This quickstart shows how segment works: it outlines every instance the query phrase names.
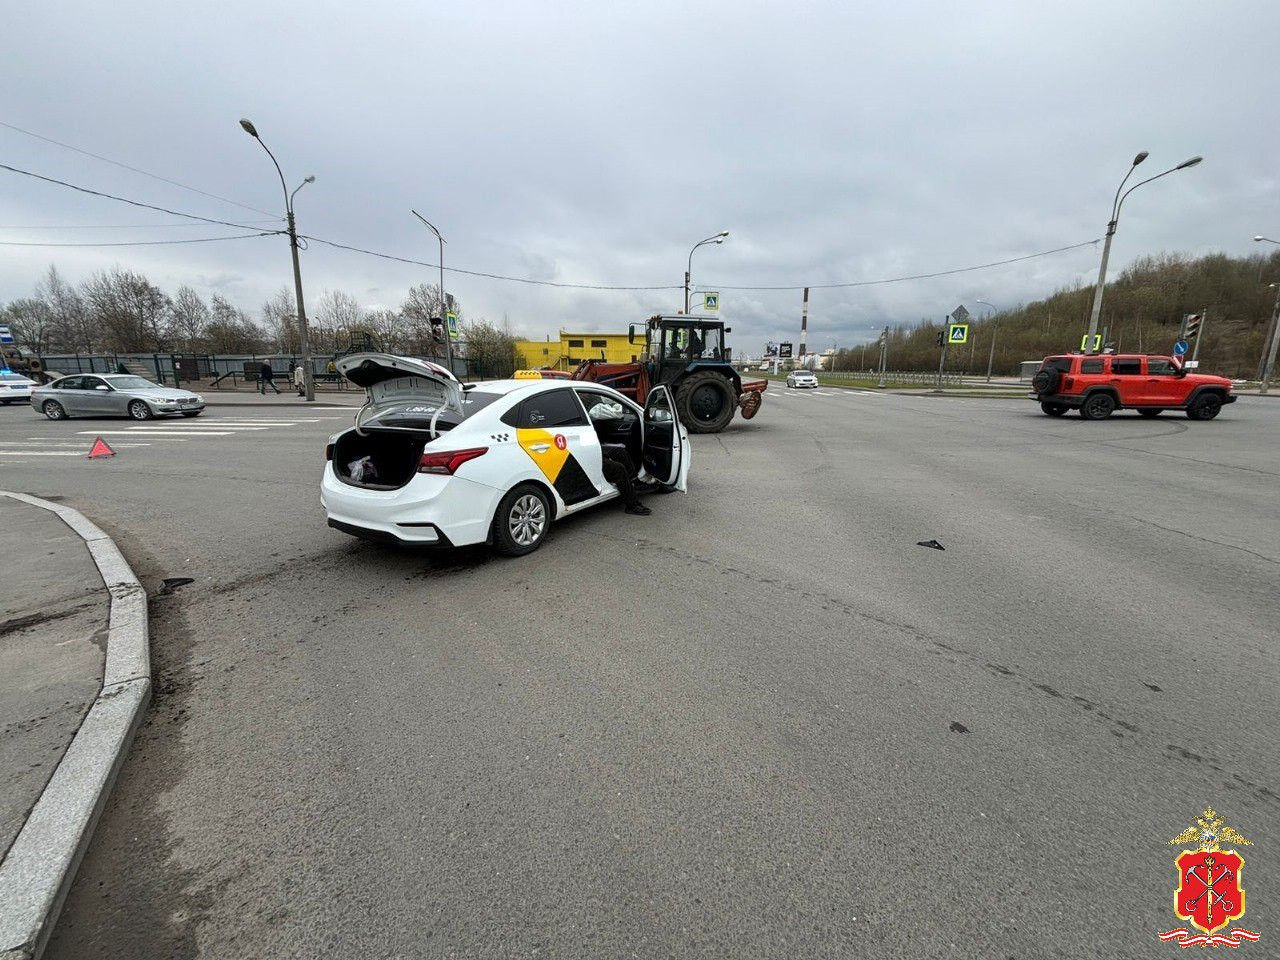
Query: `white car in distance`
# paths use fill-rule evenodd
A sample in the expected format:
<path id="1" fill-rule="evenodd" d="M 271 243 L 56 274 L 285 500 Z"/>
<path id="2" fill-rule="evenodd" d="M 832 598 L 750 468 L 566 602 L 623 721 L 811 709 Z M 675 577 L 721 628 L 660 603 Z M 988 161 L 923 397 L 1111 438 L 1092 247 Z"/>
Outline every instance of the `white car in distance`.
<path id="1" fill-rule="evenodd" d="M 329 439 L 320 496 L 330 526 L 351 535 L 391 543 L 448 547 L 487 543 L 511 557 L 529 553 L 541 546 L 553 521 L 618 497 L 618 490 L 603 477 L 603 450 L 611 445 L 638 466 L 638 479 L 686 492 L 691 454 L 688 433 L 676 418 L 670 391 L 664 386 L 652 387 L 644 407 L 606 386 L 555 379 L 515 379 L 463 385 L 445 368 L 425 360 L 365 352 L 336 361 L 337 372 L 366 390 L 367 400 L 352 428 Z"/>
<path id="2" fill-rule="evenodd" d="M 789 388 L 817 388 L 819 383 L 815 375 L 811 371 L 805 370 L 795 370 L 788 374 L 785 385 Z"/>
<path id="3" fill-rule="evenodd" d="M 34 381 L 5 367 L 0 367 L 0 404 L 7 405 L 19 400 L 29 402 L 32 390 L 38 385 Z"/>

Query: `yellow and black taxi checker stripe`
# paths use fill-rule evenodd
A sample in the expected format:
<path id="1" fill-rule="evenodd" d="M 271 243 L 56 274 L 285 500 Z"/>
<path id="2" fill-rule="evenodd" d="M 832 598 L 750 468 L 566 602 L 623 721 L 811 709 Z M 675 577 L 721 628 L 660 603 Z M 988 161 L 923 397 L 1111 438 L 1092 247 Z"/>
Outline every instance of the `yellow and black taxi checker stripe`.
<path id="1" fill-rule="evenodd" d="M 568 448 L 567 438 L 564 434 L 540 429 L 516 429 L 517 441 L 538 467 L 560 496 L 566 505 L 572 505 L 595 497 L 600 493 Z"/>

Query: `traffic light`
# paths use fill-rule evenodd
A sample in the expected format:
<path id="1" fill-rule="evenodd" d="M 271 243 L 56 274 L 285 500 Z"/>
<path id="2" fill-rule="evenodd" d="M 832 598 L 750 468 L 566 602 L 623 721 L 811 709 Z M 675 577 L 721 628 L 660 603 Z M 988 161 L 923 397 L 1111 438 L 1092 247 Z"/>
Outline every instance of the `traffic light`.
<path id="1" fill-rule="evenodd" d="M 1190 340 L 1195 338 L 1198 334 L 1202 319 L 1201 315 L 1197 314 L 1193 314 L 1186 317 L 1184 339 Z"/>
<path id="2" fill-rule="evenodd" d="M 936 342 L 938 346 L 941 347 L 945 345 L 945 333 L 941 331 L 937 334 Z"/>

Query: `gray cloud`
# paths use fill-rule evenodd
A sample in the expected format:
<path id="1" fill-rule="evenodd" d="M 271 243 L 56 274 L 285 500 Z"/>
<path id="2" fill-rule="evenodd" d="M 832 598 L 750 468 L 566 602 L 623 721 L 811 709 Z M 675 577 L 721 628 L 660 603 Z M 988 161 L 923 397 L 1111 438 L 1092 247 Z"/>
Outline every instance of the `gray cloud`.
<path id="1" fill-rule="evenodd" d="M 725 227 L 732 239 L 694 255 L 694 282 L 713 287 L 838 283 L 924 273 L 1012 257 L 1102 236 L 1112 191 L 1137 149 L 1151 150 L 1144 174 L 1204 153 L 1206 163 L 1133 194 L 1112 253 L 1116 267 L 1150 251 L 1251 253 L 1253 233 L 1280 231 L 1275 162 L 1280 142 L 1267 101 L 1280 72 L 1271 49 L 1280 11 L 1268 2 L 888 3 L 647 3 L 640 9 L 607 4 L 226 2 L 202 8 L 153 1 L 107 6 L 78 1 L 12 10 L 0 47 L 14 82 L 1 120 L 270 212 L 281 206 L 274 168 L 236 121 L 250 115 L 294 185 L 311 172 L 319 178 L 297 198 L 304 233 L 432 262 L 437 242 L 408 212 L 418 208 L 446 234 L 446 265 L 560 282 L 679 286 L 691 244 Z M 1052 257 L 932 280 L 812 292 L 810 346 L 855 342 L 883 324 L 937 317 L 980 296 L 1007 307 L 1095 277 L 1098 251 L 1088 247 Z M 172 289 L 187 281 L 252 309 L 290 279 L 287 245 L 278 237 L 202 245 L 105 249 L 6 248 L 0 267 L 0 300 L 26 295 L 50 261 L 76 280 L 119 262 Z M 507 317 L 525 335 L 610 329 L 681 304 L 680 290 L 612 292 L 539 287 L 453 275 L 445 281 L 471 316 Z M 1 239 L 42 242 L 201 237 L 224 232 L 204 226 L 124 230 L 33 230 L 19 226 L 163 223 L 170 219 L 0 173 Z M 261 214 L 203 197 L 0 128 L 3 163 L 217 219 L 264 219 Z M 302 267 L 310 299 L 330 288 L 364 292 L 366 306 L 389 306 L 410 283 L 435 281 L 436 271 L 311 245 Z M 799 334 L 800 291 L 721 291 L 739 350 Z"/>

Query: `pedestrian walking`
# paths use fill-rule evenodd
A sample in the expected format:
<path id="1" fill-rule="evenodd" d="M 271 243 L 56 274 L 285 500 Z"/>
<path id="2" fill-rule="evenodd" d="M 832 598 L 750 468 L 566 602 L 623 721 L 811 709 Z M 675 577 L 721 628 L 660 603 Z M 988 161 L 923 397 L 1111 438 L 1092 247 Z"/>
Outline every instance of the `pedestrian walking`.
<path id="1" fill-rule="evenodd" d="M 259 390 L 264 396 L 269 385 L 278 396 L 281 392 L 274 382 L 274 376 L 272 366 L 269 359 L 265 359 L 261 366 L 259 380 Z"/>
<path id="2" fill-rule="evenodd" d="M 304 367 L 299 364 L 294 366 L 292 373 L 292 381 L 297 391 L 298 396 L 305 396 L 305 382 Z"/>

